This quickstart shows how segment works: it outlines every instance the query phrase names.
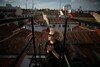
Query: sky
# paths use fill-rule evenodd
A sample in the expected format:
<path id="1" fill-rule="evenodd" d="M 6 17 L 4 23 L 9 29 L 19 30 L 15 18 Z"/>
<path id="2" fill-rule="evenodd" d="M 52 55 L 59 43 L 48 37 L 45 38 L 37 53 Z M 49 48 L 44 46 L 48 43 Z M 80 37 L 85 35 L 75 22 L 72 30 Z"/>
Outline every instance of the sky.
<path id="1" fill-rule="evenodd" d="M 54 9 L 59 9 L 63 7 L 64 5 L 69 4 L 71 5 L 72 9 L 78 9 L 80 5 L 81 7 L 82 5 L 82 9 L 87 10 L 100 10 L 100 6 L 99 8 L 100 4 L 100 0 L 33 0 L 34 4 L 34 8 L 35 7 L 39 9 L 47 8 Z M 26 8 L 25 3 L 26 5 L 26 1 L 27 3 L 27 8 L 32 8 L 32 0 L 0 0 L 0 5 L 3 6 L 8 3 L 13 5 L 14 6 L 19 6 L 20 4 L 20 7 L 25 8 Z M 60 6 L 60 4 L 61 4 L 61 5 Z"/>

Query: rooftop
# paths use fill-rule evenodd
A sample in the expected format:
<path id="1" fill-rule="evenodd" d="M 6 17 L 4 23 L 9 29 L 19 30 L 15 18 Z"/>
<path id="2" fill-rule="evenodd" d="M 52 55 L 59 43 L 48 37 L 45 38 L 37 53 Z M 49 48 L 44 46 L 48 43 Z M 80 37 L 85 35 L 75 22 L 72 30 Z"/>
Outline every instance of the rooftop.
<path id="1" fill-rule="evenodd" d="M 50 24 L 63 24 L 65 20 L 61 18 L 57 17 L 59 18 L 48 18 Z"/>
<path id="2" fill-rule="evenodd" d="M 74 29 L 73 31 L 69 32 L 68 31 L 66 37 L 67 35 L 67 40 L 72 44 L 85 44 L 83 45 L 88 44 L 100 44 L 99 41 L 100 43 L 100 37 L 97 33 L 97 32 L 90 30 L 86 28 L 81 27 L 77 27 L 79 28 L 76 28 L 76 30 Z"/>
<path id="3" fill-rule="evenodd" d="M 18 33 L 7 39 L 1 42 L 0 43 L 0 53 L 1 55 L 5 54 L 3 55 L 7 54 L 5 55 L 9 54 L 7 55 L 12 54 L 12 55 L 15 54 L 19 54 L 20 52 L 28 41 L 27 42 L 27 38 L 32 35 L 30 35 L 31 33 L 31 31 L 25 29 L 21 29 Z M 15 47 L 15 45 L 16 45 L 16 46 Z M 3 51 L 3 52 L 2 53 L 2 51 Z M 28 37 L 27 37 L 27 36 L 28 36 Z"/>

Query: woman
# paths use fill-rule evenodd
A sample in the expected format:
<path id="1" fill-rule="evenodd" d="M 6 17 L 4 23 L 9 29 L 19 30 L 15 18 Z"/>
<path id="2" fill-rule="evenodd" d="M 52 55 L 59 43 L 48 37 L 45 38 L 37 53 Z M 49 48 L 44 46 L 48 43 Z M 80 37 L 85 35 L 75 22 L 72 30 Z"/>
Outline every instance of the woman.
<path id="1" fill-rule="evenodd" d="M 48 66 L 53 67 L 60 67 L 60 63 L 61 51 L 61 40 L 60 42 L 58 37 L 60 36 L 56 35 L 59 33 L 55 30 L 56 29 L 50 28 L 50 31 L 48 35 L 48 40 L 45 46 L 46 54 L 46 60 L 48 64 Z M 62 37 L 61 36 L 61 38 L 62 38 Z"/>

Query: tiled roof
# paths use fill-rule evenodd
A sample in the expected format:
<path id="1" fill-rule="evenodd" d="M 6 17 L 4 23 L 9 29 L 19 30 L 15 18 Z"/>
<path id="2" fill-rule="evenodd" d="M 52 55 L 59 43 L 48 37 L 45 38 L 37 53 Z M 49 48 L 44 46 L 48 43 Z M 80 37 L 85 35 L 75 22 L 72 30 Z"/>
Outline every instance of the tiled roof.
<path id="1" fill-rule="evenodd" d="M 16 54 L 20 53 L 23 48 L 25 45 L 27 41 L 26 40 L 28 35 L 31 34 L 31 31 L 25 29 L 21 29 L 19 33 L 8 39 L 2 42 L 0 42 L 0 52 L 1 56 L 3 54 Z"/>
<path id="2" fill-rule="evenodd" d="M 42 43 L 42 41 L 46 40 L 47 38 L 47 32 L 39 32 L 35 31 L 35 37 L 36 45 L 38 45 Z"/>
<path id="3" fill-rule="evenodd" d="M 99 36 L 100 36 L 100 29 L 96 29 L 95 31 L 96 31 Z"/>
<path id="4" fill-rule="evenodd" d="M 0 58 L 0 67 L 10 67 L 11 65 L 14 61 L 14 59 L 12 58 L 8 59 L 10 58 Z"/>
<path id="5" fill-rule="evenodd" d="M 31 9 L 22 9 L 23 13 L 24 14 L 28 14 L 33 12 L 33 10 Z"/>
<path id="6" fill-rule="evenodd" d="M 61 18 L 57 17 L 59 18 L 48 18 L 50 24 L 53 24 L 51 23 L 56 24 L 61 24 L 65 22 L 65 20 Z"/>
<path id="7" fill-rule="evenodd" d="M 41 32 L 36 31 L 34 32 L 35 36 L 35 43 L 37 54 L 39 54 L 39 49 L 42 55 L 43 54 L 46 53 L 44 51 L 44 47 L 45 43 L 47 40 L 47 34 L 49 34 L 45 31 Z M 31 45 L 29 46 L 27 50 L 28 50 L 28 54 L 32 54 L 33 52 L 32 46 L 33 47 L 32 45 L 34 44 Z"/>
<path id="8" fill-rule="evenodd" d="M 0 40 L 4 39 L 6 37 L 11 35 L 12 33 L 13 35 L 13 31 L 17 29 L 19 27 L 13 23 L 9 23 L 9 25 L 5 24 L 6 25 L 1 25 L 0 28 Z"/>
<path id="9" fill-rule="evenodd" d="M 50 31 L 49 28 L 45 28 L 47 29 L 44 29 L 41 31 L 45 32 L 49 32 Z"/>
<path id="10" fill-rule="evenodd" d="M 44 22 L 43 16 L 41 15 L 35 15 L 34 18 L 35 22 L 40 23 Z"/>
<path id="11" fill-rule="evenodd" d="M 67 14 L 71 17 L 69 18 L 74 18 L 83 20 L 90 21 L 96 21 L 94 17 L 89 13 L 79 12 L 72 12 Z M 63 11 L 62 11 L 63 13 L 65 12 Z"/>
<path id="12" fill-rule="evenodd" d="M 84 31 L 80 30 L 82 31 L 77 31 L 67 32 L 67 36 L 66 34 L 67 38 L 67 40 L 72 44 L 100 44 L 100 38 L 96 32 L 92 31 L 86 31 L 82 30 Z"/>
<path id="13" fill-rule="evenodd" d="M 89 13 L 80 13 L 77 12 L 73 13 L 69 13 L 72 14 L 73 17 L 92 17 L 93 19 L 93 16 Z"/>
<path id="14" fill-rule="evenodd" d="M 100 50 L 99 45 L 84 45 L 86 44 L 82 45 L 81 44 L 79 45 L 71 45 L 73 44 L 67 46 L 67 47 L 69 54 L 71 58 L 70 60 L 74 60 L 75 62 L 74 58 L 81 58 L 81 60 L 83 60 L 85 64 L 89 67 L 91 67 L 92 64 L 99 64 L 98 57 L 99 59 L 99 55 L 97 55 L 100 54 Z M 94 67 L 94 66 L 93 65 L 93 67 Z M 96 54 L 96 53 L 97 53 L 97 54 Z"/>
<path id="15" fill-rule="evenodd" d="M 71 13 L 68 15 L 72 18 L 81 19 L 81 20 L 92 21 L 96 21 L 94 17 L 89 13 L 79 13 L 75 12 L 77 13 Z"/>
<path id="16" fill-rule="evenodd" d="M 34 16 L 34 21 L 39 24 L 44 25 L 46 25 L 45 21 L 43 17 L 42 13 L 38 13 L 36 12 Z"/>
<path id="17" fill-rule="evenodd" d="M 94 31 L 87 28 L 82 27 L 78 26 L 72 31 L 71 32 L 67 32 L 67 36 L 66 34 L 67 38 L 68 43 L 69 43 L 71 44 L 67 46 L 68 51 L 70 56 L 72 59 L 76 57 L 77 59 L 80 55 L 81 60 L 83 60 L 86 64 L 88 67 L 91 67 L 92 64 L 99 64 L 98 57 L 99 59 L 100 49 L 99 45 L 100 43 L 100 37 L 97 33 L 97 32 Z"/>
<path id="18" fill-rule="evenodd" d="M 99 64 L 99 63 L 98 59 L 95 59 L 99 57 L 95 54 L 95 52 L 99 54 L 100 54 L 100 47 L 99 49 L 98 46 L 94 45 L 75 45 L 77 51 L 78 51 L 81 56 L 81 58 L 83 58 L 85 62 L 89 67 L 93 65 L 90 64 Z M 98 50 L 99 52 L 99 53 L 97 52 Z"/>
<path id="19" fill-rule="evenodd" d="M 76 31 L 92 31 L 94 30 L 87 28 L 89 27 L 79 26 L 80 25 L 76 26 L 71 30 Z"/>
<path id="20" fill-rule="evenodd" d="M 56 10 L 52 11 L 51 10 L 47 11 L 45 11 L 43 12 L 47 15 L 60 15 L 60 12 Z"/>

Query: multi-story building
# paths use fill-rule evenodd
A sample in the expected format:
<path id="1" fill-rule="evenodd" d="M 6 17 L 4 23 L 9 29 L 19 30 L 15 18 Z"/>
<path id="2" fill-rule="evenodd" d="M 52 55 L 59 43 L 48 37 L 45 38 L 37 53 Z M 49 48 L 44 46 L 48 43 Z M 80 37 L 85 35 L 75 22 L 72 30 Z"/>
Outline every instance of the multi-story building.
<path id="1" fill-rule="evenodd" d="M 13 17 L 17 17 L 22 16 L 23 11 L 22 10 L 21 8 L 16 6 L 16 7 L 11 6 L 13 5 L 8 4 L 5 6 L 0 6 L 0 12 L 4 14 L 5 18 L 6 18 L 10 17 L 8 18 Z"/>
<path id="2" fill-rule="evenodd" d="M 22 9 L 23 13 L 22 14 L 23 17 L 32 17 L 34 12 L 33 9 Z"/>
<path id="3" fill-rule="evenodd" d="M 64 31 L 65 23 L 65 18 L 61 18 L 60 15 L 64 15 L 63 11 L 55 10 L 50 10 L 43 13 L 43 15 L 44 19 L 49 27 L 54 27 L 61 30 L 62 31 Z M 67 23 L 67 30 L 69 31 L 73 30 L 71 29 L 77 25 L 77 22 L 74 21 L 74 22 L 71 20 L 70 19 Z M 66 12 L 67 12 L 67 11 L 66 10 Z"/>

